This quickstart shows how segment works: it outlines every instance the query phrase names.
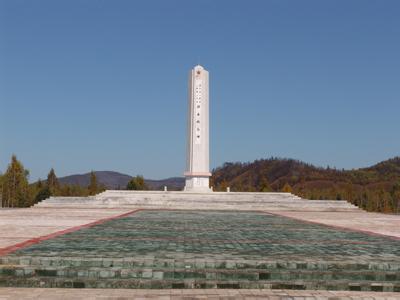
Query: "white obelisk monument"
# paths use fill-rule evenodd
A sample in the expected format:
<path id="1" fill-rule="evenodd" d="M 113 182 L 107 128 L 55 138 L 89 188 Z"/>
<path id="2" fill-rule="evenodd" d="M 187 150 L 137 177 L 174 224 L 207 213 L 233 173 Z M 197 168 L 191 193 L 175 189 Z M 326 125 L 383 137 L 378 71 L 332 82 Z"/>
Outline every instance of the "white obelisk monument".
<path id="1" fill-rule="evenodd" d="M 198 65 L 190 71 L 189 78 L 189 88 L 188 131 L 187 154 L 187 160 L 186 171 L 184 174 L 186 178 L 185 183 L 185 191 L 202 192 L 211 192 L 209 185 L 209 178 L 211 174 L 209 170 L 209 77 L 208 72 L 202 66 Z"/>

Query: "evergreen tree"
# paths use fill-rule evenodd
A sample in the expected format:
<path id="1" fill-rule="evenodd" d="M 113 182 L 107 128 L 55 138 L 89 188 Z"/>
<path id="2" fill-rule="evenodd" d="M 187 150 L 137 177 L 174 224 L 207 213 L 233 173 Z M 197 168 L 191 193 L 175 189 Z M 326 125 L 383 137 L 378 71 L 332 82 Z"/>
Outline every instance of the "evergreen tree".
<path id="1" fill-rule="evenodd" d="M 48 186 L 43 186 L 38 192 L 35 197 L 35 203 L 37 203 L 50 197 L 51 195 L 50 190 Z"/>
<path id="2" fill-rule="evenodd" d="M 90 176 L 90 183 L 88 187 L 89 193 L 91 195 L 95 195 L 97 193 L 98 189 L 97 176 L 96 178 L 95 172 L 91 171 Z"/>
<path id="3" fill-rule="evenodd" d="M 138 175 L 138 176 L 132 178 L 128 183 L 126 189 L 129 190 L 147 190 L 148 188 L 144 180 L 143 176 Z"/>
<path id="4" fill-rule="evenodd" d="M 13 155 L 11 161 L 3 178 L 2 197 L 3 205 L 6 207 L 22 207 L 29 206 L 31 203 L 29 195 L 29 186 L 28 181 L 29 171 L 24 169 L 23 165 L 17 160 L 17 156 Z"/>
<path id="5" fill-rule="evenodd" d="M 51 195 L 55 195 L 58 193 L 59 189 L 59 184 L 58 179 L 53 168 L 52 167 L 47 177 L 47 185 L 49 189 Z"/>
<path id="6" fill-rule="evenodd" d="M 36 184 L 36 186 L 37 190 L 41 190 L 43 187 L 43 183 L 40 178 L 39 178 Z"/>

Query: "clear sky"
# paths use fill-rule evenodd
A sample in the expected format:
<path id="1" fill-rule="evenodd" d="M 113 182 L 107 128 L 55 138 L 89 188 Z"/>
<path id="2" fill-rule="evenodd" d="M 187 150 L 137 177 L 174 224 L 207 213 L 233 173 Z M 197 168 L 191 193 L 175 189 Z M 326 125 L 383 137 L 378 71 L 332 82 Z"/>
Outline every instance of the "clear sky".
<path id="1" fill-rule="evenodd" d="M 318 165 L 351 168 L 367 166 L 400 154 L 400 1 L 334 0 L 329 1 L 293 0 L 225 0 L 167 0 L 119 1 L 85 0 L 43 1 L 0 0 L 0 170 L 4 172 L 13 152 L 31 172 L 31 179 L 45 178 L 50 168 L 54 167 L 58 176 L 87 172 L 91 170 L 112 170 L 155 179 L 182 175 L 185 168 L 185 154 L 188 71 L 199 62 L 210 72 L 211 137 L 211 168 L 228 161 L 246 161 L 273 156 L 294 158 Z"/>

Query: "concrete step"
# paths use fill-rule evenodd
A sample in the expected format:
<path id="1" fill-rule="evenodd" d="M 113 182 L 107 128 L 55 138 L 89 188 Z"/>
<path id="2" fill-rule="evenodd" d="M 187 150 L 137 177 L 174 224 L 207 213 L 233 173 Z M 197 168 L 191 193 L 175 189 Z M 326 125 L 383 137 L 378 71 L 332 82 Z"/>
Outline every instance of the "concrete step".
<path id="1" fill-rule="evenodd" d="M 379 282 L 373 281 L 357 282 L 345 280 L 320 280 L 316 281 L 298 280 L 293 281 L 281 280 L 261 280 L 257 281 L 245 280 L 216 280 L 194 279 L 172 279 L 168 280 L 146 279 L 134 279 L 130 278 L 124 279 L 111 279 L 85 278 L 51 277 L 52 276 L 30 277 L 31 278 L 21 277 L 5 276 L 0 278 L 0 287 L 33 287 L 56 288 L 128 288 L 133 289 L 137 288 L 144 289 L 199 288 L 231 288 L 235 289 L 242 288 L 246 289 L 253 288 L 273 289 L 316 290 L 341 290 L 385 292 L 400 292 L 400 282 Z"/>
<path id="2" fill-rule="evenodd" d="M 208 205 L 217 206 L 248 206 L 271 207 L 277 207 L 281 206 L 292 207 L 331 207 L 344 208 L 357 207 L 350 204 L 340 203 L 336 204 L 327 202 L 328 203 L 313 203 L 309 202 L 289 203 L 291 202 L 281 203 L 272 202 L 268 203 L 248 202 L 237 203 L 233 202 L 216 202 L 212 203 L 202 202 L 180 201 L 140 201 L 120 200 L 118 201 L 76 201 L 72 202 L 66 201 L 52 201 L 44 202 L 36 206 L 44 206 L 48 204 L 67 205 L 93 205 L 91 206 L 101 205 L 156 205 L 160 206 L 165 205 L 169 206 L 173 205 L 198 206 L 210 206 Z"/>
<path id="3" fill-rule="evenodd" d="M 78 209 L 91 208 L 112 208 L 117 207 L 123 209 L 133 209 L 137 208 L 146 209 L 163 209 L 186 210 L 225 210 L 248 211 L 256 210 L 263 211 L 314 211 L 318 212 L 329 211 L 356 211 L 360 210 L 356 207 L 352 207 L 316 206 L 296 206 L 280 205 L 274 206 L 252 205 L 241 206 L 229 205 L 213 205 L 215 206 L 207 205 L 171 205 L 163 204 L 165 205 L 151 204 L 117 204 L 119 205 L 111 204 L 85 205 L 83 204 L 65 204 L 61 205 L 55 204 L 45 204 L 37 207 L 58 208 L 74 208 Z"/>
<path id="4" fill-rule="evenodd" d="M 60 197 L 52 198 L 43 201 L 46 202 L 61 203 L 77 203 L 82 202 L 89 203 L 102 203 L 118 201 L 123 202 L 156 202 L 160 203 L 167 202 L 176 202 L 199 203 L 233 203 L 237 204 L 248 203 L 258 203 L 267 204 L 271 203 L 282 204 L 297 204 L 306 203 L 310 205 L 317 204 L 321 204 L 325 205 L 329 204 L 340 205 L 351 205 L 350 203 L 345 201 L 325 200 L 315 200 L 293 199 L 289 199 L 277 200 L 272 198 L 262 199 L 250 199 L 246 198 L 238 199 L 211 199 L 205 198 L 201 199 L 183 198 L 165 198 L 167 197 L 155 199 L 145 198 L 112 197 L 105 199 L 80 198 L 76 199 L 72 199 Z"/>
<path id="5" fill-rule="evenodd" d="M 82 205 L 65 205 L 60 206 L 55 204 L 53 205 L 39 206 L 39 208 L 56 208 L 61 209 L 63 208 L 70 209 L 101 208 L 107 209 L 108 208 L 113 208 L 117 207 L 123 209 L 146 209 L 157 210 L 161 209 L 186 210 L 204 210 L 225 211 L 229 210 L 244 211 L 269 211 L 273 212 L 284 211 L 291 211 L 318 212 L 345 212 L 358 211 L 358 208 L 340 208 L 324 207 L 320 208 L 316 207 L 307 207 L 303 208 L 299 207 L 276 207 L 252 206 L 242 207 L 226 206 L 222 207 L 198 206 L 194 207 L 194 206 L 187 207 L 183 206 L 178 207 L 176 206 L 170 206 L 144 205 L 121 205 L 117 206 L 111 205 L 101 205 L 89 207 Z"/>
<path id="6" fill-rule="evenodd" d="M 400 284 L 400 272 L 388 271 L 358 270 L 311 270 L 297 269 L 291 270 L 271 269 L 267 270 L 261 269 L 205 269 L 159 268 L 132 268 L 110 267 L 64 267 L 60 266 L 56 267 L 24 266 L 21 265 L 15 266 L 4 265 L 0 267 L 0 276 L 31 277 L 61 277 L 72 278 L 125 279 L 146 279 L 165 280 L 202 279 L 206 280 L 230 281 L 234 280 L 239 281 L 243 280 L 256 281 L 263 280 L 282 281 L 295 281 L 300 280 L 307 281 L 311 280 L 316 281 L 322 280 L 326 281 L 341 280 L 346 280 L 361 283 L 364 281 L 372 282 L 372 281 L 393 283 Z"/>
<path id="7" fill-rule="evenodd" d="M 269 270 L 284 270 L 333 271 L 341 270 L 360 271 L 387 272 L 395 272 L 400 275 L 400 263 L 397 259 L 381 261 L 355 260 L 315 260 L 311 258 L 307 260 L 291 260 L 275 259 L 255 260 L 247 259 L 246 261 L 230 259 L 202 259 L 172 258 L 123 257 L 77 257 L 55 256 L 27 256 L 11 255 L 9 256 L 0 257 L 0 266 L 28 267 L 53 268 L 61 267 L 74 268 L 115 268 L 128 269 L 139 268 L 188 269 L 192 270 L 199 269 L 233 269 L 237 270 L 246 269 Z"/>

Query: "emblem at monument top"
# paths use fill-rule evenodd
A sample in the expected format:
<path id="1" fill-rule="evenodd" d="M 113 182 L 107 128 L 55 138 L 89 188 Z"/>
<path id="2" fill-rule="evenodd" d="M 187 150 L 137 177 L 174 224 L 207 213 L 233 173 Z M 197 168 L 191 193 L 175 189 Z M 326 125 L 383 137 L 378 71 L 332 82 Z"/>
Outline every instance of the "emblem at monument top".
<path id="1" fill-rule="evenodd" d="M 206 192 L 211 192 L 209 185 L 209 178 L 211 174 L 209 170 L 209 73 L 202 66 L 197 65 L 190 72 L 189 76 L 188 99 L 188 116 L 187 149 L 187 159 L 185 177 L 185 191 Z"/>

